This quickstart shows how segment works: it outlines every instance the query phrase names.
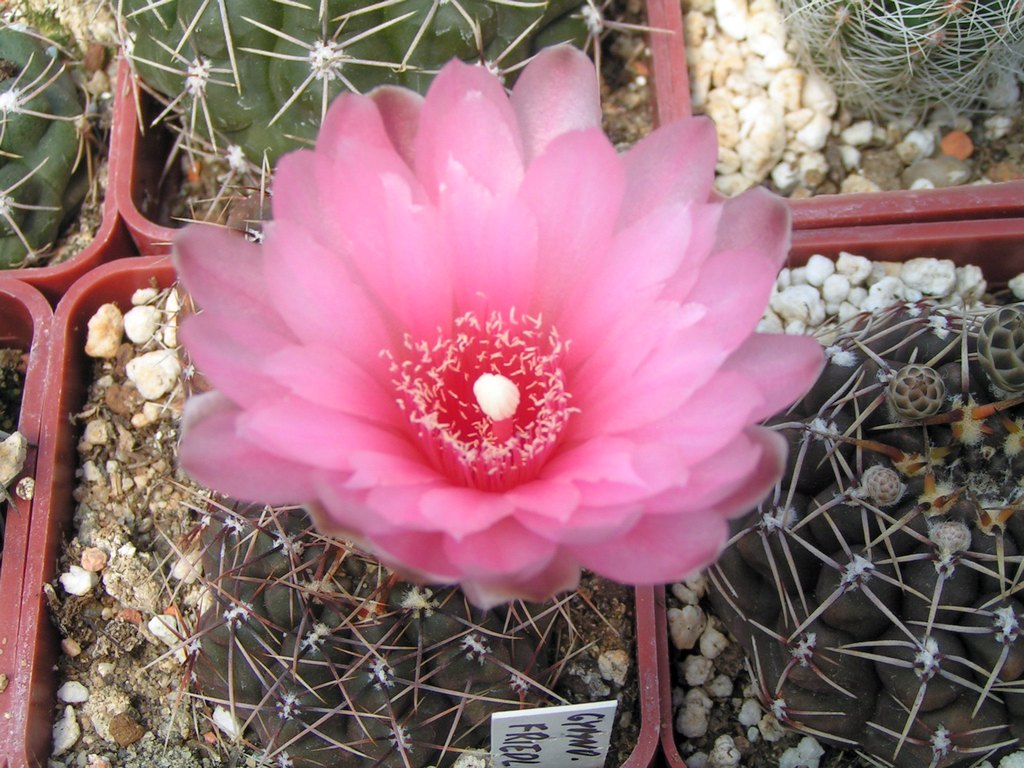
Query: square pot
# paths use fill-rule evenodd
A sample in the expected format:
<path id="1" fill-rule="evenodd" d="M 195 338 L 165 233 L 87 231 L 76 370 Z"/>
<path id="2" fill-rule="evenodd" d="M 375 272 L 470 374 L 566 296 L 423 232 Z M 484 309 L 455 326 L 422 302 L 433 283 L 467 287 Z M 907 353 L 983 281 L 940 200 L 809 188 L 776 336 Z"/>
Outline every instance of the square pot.
<path id="1" fill-rule="evenodd" d="M 84 352 L 87 322 L 100 306 L 111 301 L 126 309 L 135 290 L 153 285 L 163 288 L 172 285 L 176 277 L 167 256 L 122 260 L 102 266 L 75 284 L 59 304 L 53 320 L 53 345 L 49 357 L 49 378 L 42 421 L 35 503 L 38 513 L 33 520 L 26 549 L 32 554 L 25 566 L 18 648 L 19 667 L 18 696 L 8 698 L 9 715 L 7 743 L 11 744 L 9 768 L 24 768 L 45 765 L 50 753 L 57 678 L 55 667 L 61 649 L 58 635 L 49 618 L 43 587 L 55 579 L 62 541 L 69 535 L 75 510 L 73 495 L 77 462 L 76 447 L 82 428 L 71 421 L 85 401 L 90 360 Z M 634 660 L 638 689 L 639 740 L 622 768 L 648 768 L 653 764 L 658 746 L 657 647 L 653 589 L 642 588 L 635 590 L 636 654 Z"/>
<path id="2" fill-rule="evenodd" d="M 0 566 L 0 675 L 5 679 L 0 695 L 0 765 L 13 754 L 13 713 L 19 709 L 25 695 L 25 667 L 18 651 L 20 613 L 18 597 L 21 593 L 26 562 L 29 556 L 29 534 L 33 513 L 40 509 L 37 495 L 21 498 L 14 488 L 22 478 L 36 478 L 41 416 L 45 408 L 45 387 L 48 370 L 48 353 L 51 341 L 52 311 L 44 296 L 30 285 L 5 277 L 0 277 L 0 346 L 24 350 L 28 355 L 18 427 L 28 442 L 28 450 L 22 473 L 8 486 L 12 501 L 7 505 Z"/>
<path id="3" fill-rule="evenodd" d="M 994 219 L 1024 215 L 1024 180 L 999 183 L 913 191 L 909 190 L 855 194 L 827 195 L 788 201 L 793 217 L 793 225 L 796 230 L 931 221 L 951 221 L 965 219 Z M 652 28 L 664 31 L 650 36 L 655 99 L 660 123 L 690 116 L 692 112 L 685 49 L 681 8 L 679 0 L 647 0 L 648 19 Z"/>
<path id="4" fill-rule="evenodd" d="M 971 264 L 980 266 L 989 285 L 1000 285 L 1024 271 L 1024 218 L 991 219 L 825 228 L 794 231 L 789 266 L 794 267 L 805 264 L 811 255 L 821 254 L 834 259 L 843 251 L 881 261 L 905 262 L 918 256 L 952 260 L 957 266 Z M 661 720 L 661 745 L 666 764 L 671 768 L 687 768 L 677 744 L 685 737 L 676 735 L 672 696 L 675 679 L 675 661 L 681 653 L 672 648 L 668 635 L 666 594 L 662 587 L 656 593 L 662 715 Z"/>

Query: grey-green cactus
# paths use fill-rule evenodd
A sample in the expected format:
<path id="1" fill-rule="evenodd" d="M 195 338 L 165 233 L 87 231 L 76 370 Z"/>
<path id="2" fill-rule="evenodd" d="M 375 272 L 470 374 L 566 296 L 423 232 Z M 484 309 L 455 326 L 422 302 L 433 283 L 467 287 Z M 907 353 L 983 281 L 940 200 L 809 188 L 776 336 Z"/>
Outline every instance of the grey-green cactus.
<path id="1" fill-rule="evenodd" d="M 83 184 L 84 164 L 80 164 L 82 145 L 80 130 L 84 110 L 78 89 L 62 63 L 56 46 L 23 26 L 0 20 L 0 269 L 34 264 L 56 238 L 62 223 L 81 201 L 86 190 Z"/>
<path id="2" fill-rule="evenodd" d="M 382 766 L 398 768 L 451 765 L 461 752 L 480 746 L 489 736 L 489 716 L 497 711 L 565 702 L 554 691 L 568 679 L 571 666 L 584 662 L 585 644 L 572 627 L 568 599 L 540 606 L 517 603 L 485 613 L 470 606 L 460 592 L 451 588 L 429 589 L 408 584 L 343 543 L 318 535 L 302 510 L 247 507 L 228 509 L 217 507 L 204 519 L 200 532 L 209 599 L 192 636 L 182 641 L 192 655 L 195 694 L 225 740 L 253 745 L 261 764 L 299 768 L 322 766 Z"/>
<path id="3" fill-rule="evenodd" d="M 1024 538 L 1024 355 L 1016 341 L 1024 314 L 1021 306 L 967 312 L 921 305 L 903 305 L 860 320 L 838 334 L 827 349 L 828 364 L 808 397 L 772 422 L 790 441 L 791 455 L 784 479 L 758 509 L 735 523 L 729 547 L 711 573 L 713 607 L 745 649 L 766 706 L 784 723 L 832 743 L 866 752 L 882 764 L 912 768 L 961 766 L 1017 748 L 1024 731 Z"/>
<path id="4" fill-rule="evenodd" d="M 258 168 L 265 157 L 272 163 L 283 152 L 312 143 L 328 103 L 343 90 L 363 92 L 381 84 L 400 84 L 424 91 L 434 73 L 449 59 L 477 60 L 508 72 L 540 46 L 584 36 L 582 17 L 572 18 L 570 12 L 580 5 L 579 0 L 498 1 L 386 0 L 370 3 L 341 0 L 282 2 L 275 0 L 172 0 L 119 0 L 125 48 L 136 72 L 148 86 L 168 101 L 167 111 L 183 113 L 185 148 L 195 148 L 197 135 L 212 143 L 212 149 L 236 168 L 248 163 Z"/>
<path id="5" fill-rule="evenodd" d="M 803 56 L 834 86 L 843 104 L 855 111 L 888 117 L 920 116 L 932 106 L 943 104 L 957 111 L 974 111 L 997 90 L 1005 92 L 994 100 L 1013 104 L 1024 59 L 1024 15 L 1015 0 L 869 0 L 860 3 L 853 0 L 780 0 L 790 36 L 796 41 Z"/>

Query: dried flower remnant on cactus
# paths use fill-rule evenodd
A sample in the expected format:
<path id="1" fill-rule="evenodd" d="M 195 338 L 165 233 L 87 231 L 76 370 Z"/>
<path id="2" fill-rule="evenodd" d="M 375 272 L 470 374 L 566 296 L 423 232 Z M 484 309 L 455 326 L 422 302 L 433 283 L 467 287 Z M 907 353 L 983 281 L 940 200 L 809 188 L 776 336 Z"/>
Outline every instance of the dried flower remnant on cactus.
<path id="1" fill-rule="evenodd" d="M 176 259 L 182 279 L 204 310 L 183 328 L 186 345 L 215 390 L 192 400 L 186 410 L 181 463 L 196 479 L 232 496 L 273 503 L 308 502 L 321 529 L 353 538 L 399 571 L 421 581 L 461 583 L 473 602 L 488 606 L 516 597 L 541 599 L 576 585 L 581 566 L 626 584 L 659 583 L 685 576 L 712 561 L 725 541 L 728 517 L 757 502 L 783 469 L 785 441 L 755 425 L 802 394 L 821 367 L 822 349 L 811 339 L 753 333 L 789 244 L 789 216 L 784 203 L 759 189 L 725 202 L 712 194 L 716 142 L 710 122 L 697 118 L 662 127 L 620 157 L 603 134 L 595 70 L 583 53 L 566 47 L 545 50 L 524 69 L 510 97 L 488 70 L 453 61 L 441 71 L 425 98 L 394 86 L 340 98 L 329 111 L 316 147 L 283 157 L 274 180 L 273 219 L 260 246 L 216 228 L 190 227 L 177 238 Z"/>

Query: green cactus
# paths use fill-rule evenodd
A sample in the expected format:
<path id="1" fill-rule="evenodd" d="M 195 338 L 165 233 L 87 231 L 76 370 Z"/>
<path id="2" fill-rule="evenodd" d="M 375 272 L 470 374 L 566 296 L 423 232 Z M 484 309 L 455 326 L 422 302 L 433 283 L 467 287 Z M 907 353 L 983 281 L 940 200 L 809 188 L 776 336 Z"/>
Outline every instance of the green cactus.
<path id="1" fill-rule="evenodd" d="M 1024 61 L 1024 16 L 1016 0 L 869 0 L 863 3 L 852 0 L 779 0 L 791 39 L 795 40 L 803 58 L 829 80 L 847 108 L 874 116 L 899 117 L 923 115 L 930 107 L 943 104 L 958 112 L 973 112 L 1001 77 L 1013 92 Z"/>
<path id="2" fill-rule="evenodd" d="M 85 194 L 84 169 L 79 162 L 83 145 L 79 129 L 84 113 L 77 87 L 59 59 L 56 47 L 21 25 L 0 21 L 0 269 L 34 264 L 56 238 L 62 223 L 78 206 Z"/>
<path id="3" fill-rule="evenodd" d="M 256 746 L 260 764 L 297 768 L 374 766 L 414 768 L 451 765 L 460 753 L 480 746 L 489 736 L 489 717 L 497 711 L 565 702 L 553 689 L 574 664 L 584 663 L 584 647 L 569 618 L 569 598 L 540 606 L 515 603 L 487 613 L 471 607 L 457 589 L 413 587 L 343 543 L 316 534 L 307 515 L 296 508 L 276 509 L 251 507 L 214 508 L 201 523 L 203 562 L 209 597 L 193 634 L 182 642 L 192 653 L 195 695 L 225 738 Z"/>
<path id="4" fill-rule="evenodd" d="M 756 511 L 735 522 L 729 546 L 709 575 L 713 608 L 746 651 L 764 703 L 785 724 L 829 742 L 862 751 L 885 765 L 939 768 L 966 765 L 1019 748 L 1024 731 L 1024 601 L 1024 516 L 1019 508 L 1024 494 L 1024 363 L 1018 341 L 1024 322 L 1021 306 L 969 312 L 919 304 L 897 306 L 843 328 L 827 347 L 828 364 L 808 397 L 772 422 L 790 441 L 791 456 L 784 479 Z"/>
<path id="5" fill-rule="evenodd" d="M 481 60 L 503 72 L 510 72 L 538 46 L 583 36 L 582 18 L 575 24 L 566 22 L 579 0 L 543 0 L 536 2 L 495 2 L 476 0 L 458 3 L 441 0 L 381 0 L 371 3 L 336 0 L 302 3 L 267 0 L 169 0 L 157 4 L 147 0 L 118 0 L 126 51 L 143 83 L 169 101 L 161 117 L 179 110 L 184 116 L 184 145 L 195 152 L 197 135 L 211 143 L 214 153 L 227 158 L 231 167 L 260 166 L 265 156 L 272 164 L 282 152 L 311 144 L 329 102 L 344 90 L 363 92 L 381 84 L 401 84 L 424 92 L 432 76 L 448 59 Z"/>

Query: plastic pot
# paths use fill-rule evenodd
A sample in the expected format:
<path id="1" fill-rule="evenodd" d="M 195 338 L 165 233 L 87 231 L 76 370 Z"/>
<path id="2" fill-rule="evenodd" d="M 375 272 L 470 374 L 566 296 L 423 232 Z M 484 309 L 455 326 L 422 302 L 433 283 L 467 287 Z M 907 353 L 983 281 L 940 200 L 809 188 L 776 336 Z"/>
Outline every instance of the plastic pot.
<path id="1" fill-rule="evenodd" d="M 814 229 L 794 232 L 790 260 L 790 266 L 802 266 L 813 253 L 835 258 L 844 251 L 878 260 L 903 262 L 916 257 L 931 257 L 951 260 L 958 265 L 973 264 L 981 267 L 989 285 L 1005 284 L 1008 280 L 1024 271 L 1024 218 L 902 224 L 889 224 L 863 227 Z M 672 698 L 674 660 L 678 652 L 670 648 L 667 627 L 665 589 L 656 590 L 656 601 L 659 650 L 659 683 L 661 687 L 661 746 L 667 765 L 671 768 L 687 768 L 679 750 L 675 734 Z"/>
<path id="2" fill-rule="evenodd" d="M 85 402 L 92 360 L 83 353 L 88 320 L 102 304 L 113 302 L 126 309 L 135 290 L 155 284 L 165 288 L 176 279 L 168 257 L 147 257 L 103 265 L 76 283 L 61 300 L 53 317 L 52 346 L 48 357 L 49 373 L 41 416 L 35 506 L 37 511 L 22 547 L 32 554 L 24 567 L 24 584 L 20 590 L 22 606 L 17 644 L 18 670 L 5 694 L 0 695 L 0 705 L 6 707 L 0 744 L 10 744 L 9 768 L 45 765 L 50 753 L 57 678 L 55 668 L 60 650 L 59 637 L 48 616 L 42 586 L 54 580 L 62 542 L 70 533 L 75 506 L 73 495 L 77 462 L 76 448 L 81 428 L 72 419 Z M 650 768 L 657 754 L 660 710 L 658 700 L 656 615 L 652 588 L 636 590 L 637 664 L 641 734 L 634 750 L 622 768 Z"/>
<path id="3" fill-rule="evenodd" d="M 36 478 L 37 454 L 40 438 L 40 423 L 45 404 L 45 394 L 51 337 L 52 311 L 45 297 L 33 287 L 6 277 L 0 277 L 0 346 L 21 349 L 29 354 L 17 430 L 28 440 L 29 448 L 22 473 L 8 486 L 13 500 L 7 507 L 0 566 L 0 674 L 6 678 L 6 690 L 0 693 L 0 766 L 9 760 L 8 749 L 16 743 L 11 727 L 14 712 L 20 708 L 24 666 L 18 652 L 20 614 L 18 597 L 21 593 L 26 563 L 31 551 L 29 546 L 30 528 L 34 513 L 41 509 L 36 495 L 29 500 L 19 498 L 14 489 L 21 478 Z"/>
<path id="4" fill-rule="evenodd" d="M 942 189 L 819 196 L 806 199 L 789 201 L 795 230 L 930 221 L 950 221 L 966 219 L 994 219 L 1024 215 L 1024 181 L 1012 181 L 994 184 L 976 185 Z M 660 32 L 650 35 L 654 94 L 661 123 L 688 116 L 692 112 L 681 11 L 678 0 L 646 0 L 649 24 Z"/>

